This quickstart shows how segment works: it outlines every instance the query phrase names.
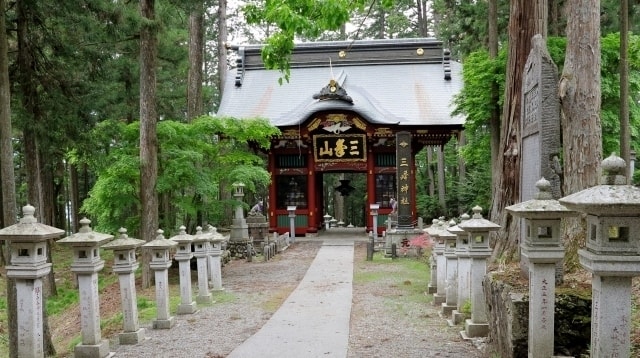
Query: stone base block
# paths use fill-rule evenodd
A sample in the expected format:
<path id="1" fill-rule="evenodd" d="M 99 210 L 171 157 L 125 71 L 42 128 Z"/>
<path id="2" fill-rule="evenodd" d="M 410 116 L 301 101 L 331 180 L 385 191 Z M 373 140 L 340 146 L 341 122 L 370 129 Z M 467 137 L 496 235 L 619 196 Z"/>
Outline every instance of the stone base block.
<path id="1" fill-rule="evenodd" d="M 199 304 L 208 304 L 212 303 L 212 295 L 210 294 L 206 294 L 208 295 L 198 295 L 196 298 L 196 302 Z"/>
<path id="2" fill-rule="evenodd" d="M 137 344 L 141 342 L 145 339 L 145 335 L 146 331 L 144 328 L 141 328 L 136 331 L 130 332 L 123 332 L 118 335 L 118 340 L 120 345 L 130 345 Z"/>
<path id="3" fill-rule="evenodd" d="M 454 326 L 455 325 L 459 325 L 465 322 L 465 321 L 468 317 L 468 315 L 464 313 L 457 310 L 453 310 L 451 314 L 451 320 Z"/>
<path id="4" fill-rule="evenodd" d="M 488 323 L 475 323 L 470 319 L 465 320 L 465 330 L 461 332 L 463 339 L 467 339 L 479 337 L 486 337 L 488 334 Z"/>
<path id="5" fill-rule="evenodd" d="M 153 320 L 152 324 L 152 328 L 155 329 L 170 329 L 175 324 L 175 320 L 174 317 L 170 317 L 167 319 L 159 319 Z"/>
<path id="6" fill-rule="evenodd" d="M 439 306 L 443 304 L 446 300 L 446 296 L 442 294 L 435 293 L 433 296 L 433 303 L 435 306 Z"/>
<path id="7" fill-rule="evenodd" d="M 446 302 L 441 304 L 441 313 L 443 317 L 447 317 L 451 316 L 452 312 L 457 308 L 457 305 L 447 305 Z"/>
<path id="8" fill-rule="evenodd" d="M 99 344 L 93 345 L 89 345 L 79 344 L 75 346 L 74 351 L 74 357 L 79 358 L 93 358 L 100 357 L 98 358 L 113 357 L 116 353 L 108 351 L 110 349 L 108 340 L 102 340 Z"/>
<path id="9" fill-rule="evenodd" d="M 223 287 L 219 287 L 221 288 L 214 288 L 210 291 L 213 292 L 222 292 L 226 289 Z"/>
<path id="10" fill-rule="evenodd" d="M 196 306 L 196 302 L 192 302 L 188 304 L 180 304 L 177 308 L 177 314 L 192 314 L 192 313 L 196 312 L 197 308 Z"/>
<path id="11" fill-rule="evenodd" d="M 437 287 L 430 284 L 429 284 L 427 288 L 427 293 L 430 294 L 435 294 L 437 291 Z"/>

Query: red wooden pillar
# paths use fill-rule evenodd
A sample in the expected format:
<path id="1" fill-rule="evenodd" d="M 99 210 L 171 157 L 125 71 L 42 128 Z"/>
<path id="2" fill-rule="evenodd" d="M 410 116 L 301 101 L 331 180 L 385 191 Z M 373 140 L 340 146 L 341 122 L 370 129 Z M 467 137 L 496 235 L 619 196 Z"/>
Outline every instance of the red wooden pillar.
<path id="1" fill-rule="evenodd" d="M 318 215 L 316 202 L 316 185 L 315 164 L 313 152 L 309 150 L 308 159 L 308 179 L 307 184 L 308 206 L 308 222 L 307 233 L 317 233 L 317 217 Z"/>
<path id="2" fill-rule="evenodd" d="M 371 149 L 368 149 L 367 154 L 367 194 L 368 202 L 365 211 L 367 226 L 367 233 L 371 230 L 375 230 L 376 236 L 378 228 L 373 228 L 373 218 L 370 214 L 370 204 L 375 204 L 376 195 L 375 190 L 375 157 Z"/>
<path id="3" fill-rule="evenodd" d="M 268 159 L 268 170 L 271 176 L 271 182 L 269 186 L 268 211 L 269 232 L 271 233 L 277 231 L 277 217 L 275 213 L 276 212 L 277 204 L 276 176 L 275 156 L 274 152 L 269 152 Z"/>

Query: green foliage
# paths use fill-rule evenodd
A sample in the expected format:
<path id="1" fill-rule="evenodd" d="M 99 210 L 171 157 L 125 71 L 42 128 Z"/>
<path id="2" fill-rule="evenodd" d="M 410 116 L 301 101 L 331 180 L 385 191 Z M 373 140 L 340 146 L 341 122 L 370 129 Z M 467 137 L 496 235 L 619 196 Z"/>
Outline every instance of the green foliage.
<path id="1" fill-rule="evenodd" d="M 158 157 L 159 167 L 158 180 L 156 189 L 159 195 L 169 198 L 174 210 L 162 214 L 166 228 L 173 228 L 175 223 L 183 223 L 200 212 L 209 213 L 211 222 L 219 222 L 224 208 L 216 201 L 219 197 L 219 184 L 226 183 L 225 190 L 231 190 L 230 183 L 243 182 L 248 192 L 266 189 L 271 176 L 266 172 L 263 158 L 249 150 L 247 143 L 252 143 L 259 148 L 267 148 L 273 135 L 279 132 L 264 119 L 240 120 L 232 118 L 214 118 L 205 116 L 188 123 L 172 121 L 162 121 L 158 123 L 159 152 Z M 126 227 L 132 237 L 139 229 L 139 215 L 140 205 L 138 197 L 140 185 L 138 138 L 139 126 L 137 122 L 128 125 L 117 121 L 103 121 L 90 135 L 96 148 L 91 152 L 75 154 L 77 160 L 85 162 L 95 171 L 98 178 L 87 199 L 83 203 L 82 210 L 94 219 L 93 227 L 97 230 L 107 232 L 116 232 L 119 227 Z"/>

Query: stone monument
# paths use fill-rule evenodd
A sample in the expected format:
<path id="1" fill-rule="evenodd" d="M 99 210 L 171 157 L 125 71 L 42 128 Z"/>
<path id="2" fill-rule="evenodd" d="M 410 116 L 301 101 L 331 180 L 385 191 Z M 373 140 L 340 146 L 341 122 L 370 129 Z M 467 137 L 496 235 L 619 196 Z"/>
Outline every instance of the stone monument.
<path id="1" fill-rule="evenodd" d="M 525 66 L 523 78 L 521 119 L 522 137 L 520 180 L 520 203 L 533 199 L 535 195 L 535 182 L 543 176 L 550 184 L 550 192 L 554 199 L 558 199 L 561 195 L 561 182 L 562 170 L 560 166 L 561 150 L 560 107 L 558 95 L 558 73 L 557 68 L 548 52 L 544 38 L 540 34 L 532 37 L 532 47 Z M 526 236 L 523 219 L 520 220 L 521 243 Z M 527 258 L 522 258 L 521 263 L 522 273 L 527 273 Z M 557 267 L 560 278 L 562 273 L 562 262 Z"/>
<path id="2" fill-rule="evenodd" d="M 244 192 L 244 183 L 233 183 L 233 195 L 237 202 L 238 202 L 235 209 L 235 214 L 232 222 L 229 240 L 229 249 L 232 257 L 243 257 L 247 248 L 247 244 L 251 244 L 250 239 L 247 222 L 244 216 L 244 211 L 242 203 L 245 195 Z M 246 253 L 250 255 L 252 253 Z"/>
<path id="3" fill-rule="evenodd" d="M 169 253 L 177 244 L 177 242 L 166 239 L 163 234 L 163 230 L 158 229 L 156 238 L 142 246 L 151 251 L 151 258 L 150 267 L 155 273 L 156 299 L 156 305 L 157 311 L 156 318 L 152 323 L 153 329 L 170 329 L 175 323 L 174 316 L 170 316 L 169 301 L 169 292 L 168 269 L 172 264 Z"/>
<path id="4" fill-rule="evenodd" d="M 193 257 L 192 246 L 193 240 L 193 236 L 186 233 L 186 228 L 183 224 L 179 229 L 179 233 L 176 235 L 169 238 L 177 243 L 177 250 L 174 259 L 178 261 L 179 269 L 179 280 L 181 301 L 177 309 L 177 314 L 190 314 L 196 312 L 196 303 L 192 298 L 192 291 L 191 274 L 190 261 Z"/>

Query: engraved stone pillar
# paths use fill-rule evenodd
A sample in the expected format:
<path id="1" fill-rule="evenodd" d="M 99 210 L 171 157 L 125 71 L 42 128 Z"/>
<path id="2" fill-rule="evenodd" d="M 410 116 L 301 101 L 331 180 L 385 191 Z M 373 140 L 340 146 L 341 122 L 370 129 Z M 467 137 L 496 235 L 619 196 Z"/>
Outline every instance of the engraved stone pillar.
<path id="1" fill-rule="evenodd" d="M 465 330 L 461 332 L 463 338 L 468 339 L 468 338 L 485 336 L 488 334 L 488 325 L 486 309 L 486 303 L 482 283 L 486 274 L 486 259 L 491 256 L 492 251 L 489 247 L 489 232 L 497 230 L 501 227 L 483 218 L 481 214 L 482 208 L 477 206 L 472 209 L 474 213 L 471 219 L 461 223 L 457 226 L 468 233 L 469 249 L 469 255 L 471 259 L 471 318 L 465 321 Z"/>
<path id="2" fill-rule="evenodd" d="M 190 314 L 196 312 L 196 303 L 193 299 L 192 291 L 191 274 L 190 261 L 193 257 L 192 246 L 193 236 L 186 233 L 186 226 L 180 226 L 178 234 L 169 239 L 177 243 L 177 251 L 174 257 L 179 265 L 179 271 L 180 291 L 181 301 L 177 309 L 177 314 Z"/>
<path id="3" fill-rule="evenodd" d="M 427 292 L 429 294 L 435 294 L 437 291 L 437 256 L 435 253 L 435 247 L 431 254 L 430 261 L 430 281 L 428 285 Z M 431 240 L 437 244 L 437 240 L 432 235 L 437 230 L 438 219 L 432 219 L 432 225 L 428 228 L 424 230 L 429 236 Z"/>
<path id="4" fill-rule="evenodd" d="M 58 243 L 72 247 L 74 257 L 71 266 L 71 271 L 77 274 L 78 285 L 80 296 L 81 326 L 82 342 L 74 348 L 74 356 L 79 357 L 93 357 L 100 358 L 114 355 L 109 350 L 109 342 L 101 338 L 98 284 L 98 273 L 104 266 L 104 261 L 100 257 L 100 245 L 113 239 L 113 235 L 99 233 L 92 231 L 90 226 L 91 221 L 84 217 L 80 221 L 81 227 L 77 233 L 57 241 Z"/>
<path id="5" fill-rule="evenodd" d="M 29 204 L 22 208 L 23 216 L 19 223 L 0 229 L 0 240 L 7 240 L 10 245 L 10 265 L 6 267 L 7 278 L 15 279 L 17 299 L 21 306 L 17 313 L 18 328 L 17 337 L 19 342 L 17 352 L 19 358 L 44 358 L 43 323 L 43 277 L 50 273 L 52 264 L 47 261 L 47 240 L 59 237 L 64 234 L 64 230 L 38 223 L 34 216 L 35 208 Z"/>
<path id="6" fill-rule="evenodd" d="M 437 272 L 436 270 L 437 278 L 436 292 L 434 295 L 433 299 L 433 304 L 437 306 L 442 306 L 440 305 L 446 301 L 446 259 L 444 255 L 445 247 L 444 238 L 440 238 L 440 233 L 447 228 L 447 223 L 443 220 L 438 220 L 438 223 L 431 235 L 435 241 L 434 251 L 436 258 Z"/>
<path id="7" fill-rule="evenodd" d="M 169 305 L 169 293 L 168 268 L 172 265 L 169 255 L 169 251 L 177 245 L 177 242 L 166 239 L 163 234 L 163 230 L 158 229 L 156 238 L 142 246 L 151 251 L 151 258 L 150 267 L 155 273 L 156 299 L 157 317 L 152 323 L 153 329 L 169 329 L 174 325 L 175 321 L 174 317 L 170 316 Z"/>
<path id="8" fill-rule="evenodd" d="M 114 257 L 113 272 L 118 273 L 121 298 L 121 304 L 123 312 L 123 325 L 124 331 L 118 335 L 118 340 L 121 345 L 137 344 L 143 341 L 146 333 L 144 328 L 140 328 L 139 323 L 137 304 L 137 296 L 135 282 L 135 271 L 139 266 L 136 257 L 136 248 L 144 244 L 144 240 L 140 240 L 128 237 L 126 228 L 120 228 L 118 238 L 102 246 L 105 249 L 114 250 Z"/>
<path id="9" fill-rule="evenodd" d="M 564 252 L 561 237 L 560 223 L 562 217 L 577 216 L 576 212 L 569 210 L 553 198 L 550 182 L 543 178 L 535 184 L 539 191 L 534 199 L 504 208 L 515 217 L 524 218 L 525 231 L 526 235 L 522 243 L 522 255 L 528 258 L 529 266 L 529 284 L 530 294 L 529 307 L 528 352 L 529 358 L 541 358 L 552 357 L 554 352 L 554 322 L 555 300 L 555 277 L 556 265 L 563 260 Z"/>
<path id="10" fill-rule="evenodd" d="M 295 242 L 295 230 L 296 224 L 295 226 L 296 210 L 296 206 L 288 206 L 287 208 L 289 215 L 288 215 L 290 219 L 290 235 L 289 235 L 291 243 Z"/>
<path id="11" fill-rule="evenodd" d="M 592 285 L 592 317 L 590 350 L 592 357 L 630 357 L 631 301 L 632 277 L 640 275 L 640 188 L 626 184 L 625 170 L 626 164 L 622 158 L 612 155 L 602 162 L 602 176 L 599 185 L 559 199 L 560 203 L 570 209 L 578 211 L 587 215 L 586 249 L 578 250 L 581 265 L 593 274 Z"/>

